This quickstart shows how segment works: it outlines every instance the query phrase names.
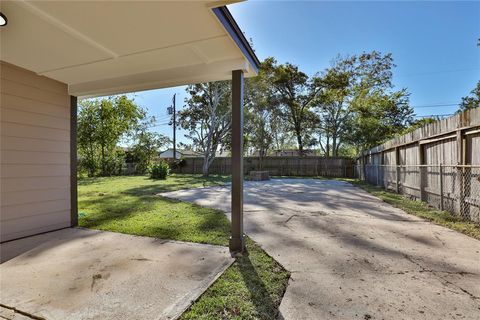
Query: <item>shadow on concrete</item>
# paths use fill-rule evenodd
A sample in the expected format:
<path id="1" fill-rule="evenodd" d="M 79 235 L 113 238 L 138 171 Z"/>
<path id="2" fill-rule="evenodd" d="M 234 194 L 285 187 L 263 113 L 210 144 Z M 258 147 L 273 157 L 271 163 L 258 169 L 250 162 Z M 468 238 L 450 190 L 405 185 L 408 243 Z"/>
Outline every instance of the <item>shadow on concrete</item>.
<path id="1" fill-rule="evenodd" d="M 3 263 L 8 261 L 27 252 L 30 252 L 22 257 L 23 260 L 28 260 L 29 258 L 33 258 L 40 255 L 44 252 L 72 241 L 76 241 L 78 239 L 86 239 L 95 235 L 95 233 L 69 232 L 69 230 L 76 229 L 78 228 L 64 228 L 64 229 L 48 232 L 37 235 L 10 241 L 0 244 L 0 262 Z M 68 237 L 63 236 L 68 233 Z"/>

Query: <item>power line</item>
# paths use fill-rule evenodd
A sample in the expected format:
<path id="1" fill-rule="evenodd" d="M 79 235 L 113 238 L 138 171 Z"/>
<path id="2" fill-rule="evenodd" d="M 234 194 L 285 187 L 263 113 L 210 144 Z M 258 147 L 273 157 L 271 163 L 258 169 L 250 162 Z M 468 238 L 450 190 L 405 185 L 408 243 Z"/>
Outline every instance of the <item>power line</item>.
<path id="1" fill-rule="evenodd" d="M 170 119 L 171 117 L 172 116 L 168 115 L 167 116 L 155 117 L 155 120 L 158 121 L 162 121 Z"/>
<path id="2" fill-rule="evenodd" d="M 170 123 L 157 123 L 159 124 L 154 124 L 150 126 L 147 127 L 150 128 L 164 126 L 170 125 Z"/>
<path id="3" fill-rule="evenodd" d="M 155 121 L 150 122 L 153 124 L 155 124 L 161 123 L 172 120 L 170 118 L 169 116 L 169 118 L 161 119 L 155 119 Z"/>

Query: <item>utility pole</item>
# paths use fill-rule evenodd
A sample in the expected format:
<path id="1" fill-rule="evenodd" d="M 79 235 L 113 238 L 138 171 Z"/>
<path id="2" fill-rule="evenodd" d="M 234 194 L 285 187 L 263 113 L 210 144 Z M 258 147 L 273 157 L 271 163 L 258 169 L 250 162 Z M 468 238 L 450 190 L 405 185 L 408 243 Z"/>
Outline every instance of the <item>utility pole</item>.
<path id="1" fill-rule="evenodd" d="M 172 121 L 168 124 L 173 125 L 173 157 L 176 161 L 176 92 L 173 96 L 172 103 L 172 107 L 169 107 L 168 110 L 169 114 L 172 115 Z"/>
<path id="2" fill-rule="evenodd" d="M 173 150 L 174 158 L 176 161 L 176 94 L 174 94 L 173 99 Z"/>

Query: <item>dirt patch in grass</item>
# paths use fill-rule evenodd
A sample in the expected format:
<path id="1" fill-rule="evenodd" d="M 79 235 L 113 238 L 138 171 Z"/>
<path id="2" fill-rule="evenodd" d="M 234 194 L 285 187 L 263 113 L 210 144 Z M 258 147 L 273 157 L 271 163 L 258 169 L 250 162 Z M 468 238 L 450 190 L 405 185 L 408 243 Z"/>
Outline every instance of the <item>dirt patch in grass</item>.
<path id="1" fill-rule="evenodd" d="M 408 199 L 401 195 L 388 191 L 376 186 L 371 185 L 365 182 L 354 179 L 339 179 L 348 182 L 370 193 L 384 201 L 408 213 L 425 219 L 433 222 L 437 224 L 451 229 L 480 240 L 480 227 L 474 223 L 463 219 L 448 212 L 440 210 L 430 207 L 427 203 Z"/>

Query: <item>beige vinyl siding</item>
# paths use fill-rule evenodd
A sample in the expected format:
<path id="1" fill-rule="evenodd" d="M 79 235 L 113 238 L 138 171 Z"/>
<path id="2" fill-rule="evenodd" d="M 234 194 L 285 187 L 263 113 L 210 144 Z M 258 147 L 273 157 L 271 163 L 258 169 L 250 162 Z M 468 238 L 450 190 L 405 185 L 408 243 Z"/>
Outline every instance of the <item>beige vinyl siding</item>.
<path id="1" fill-rule="evenodd" d="M 6 63 L 0 62 L 0 180 L 0 239 L 4 241 L 70 226 L 70 100 L 67 85 Z"/>

